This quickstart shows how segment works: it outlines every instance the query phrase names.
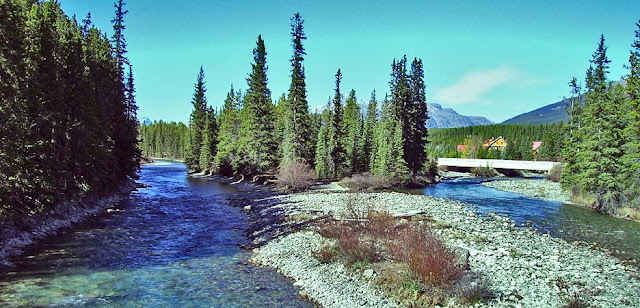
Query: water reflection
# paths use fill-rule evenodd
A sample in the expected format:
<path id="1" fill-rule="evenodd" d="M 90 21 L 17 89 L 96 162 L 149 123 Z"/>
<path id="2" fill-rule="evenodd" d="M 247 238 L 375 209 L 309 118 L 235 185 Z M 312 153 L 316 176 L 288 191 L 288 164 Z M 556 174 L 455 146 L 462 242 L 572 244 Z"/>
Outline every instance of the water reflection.
<path id="1" fill-rule="evenodd" d="M 235 192 L 231 187 L 218 184 L 208 179 L 187 177 L 184 165 L 175 163 L 143 166 L 140 182 L 151 186 L 138 192 L 117 211 L 81 226 L 49 243 L 32 251 L 20 260 L 18 269 L 0 278 L 0 306 L 11 306 L 154 307 L 192 306 L 197 307 L 312 307 L 309 303 L 299 298 L 291 283 L 272 270 L 245 265 L 250 254 L 237 246 L 247 241 L 241 234 L 247 226 L 246 216 L 237 209 L 226 206 L 228 194 Z"/>

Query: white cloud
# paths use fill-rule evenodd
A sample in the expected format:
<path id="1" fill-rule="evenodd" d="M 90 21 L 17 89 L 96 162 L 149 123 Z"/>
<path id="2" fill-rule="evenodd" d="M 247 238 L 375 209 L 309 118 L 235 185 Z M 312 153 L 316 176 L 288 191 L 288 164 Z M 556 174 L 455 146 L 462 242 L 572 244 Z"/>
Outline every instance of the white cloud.
<path id="1" fill-rule="evenodd" d="M 523 79 L 524 74 L 505 66 L 495 68 L 481 71 L 477 71 L 468 73 L 458 80 L 456 84 L 440 89 L 436 91 L 434 97 L 437 102 L 452 104 L 477 103 L 483 101 L 483 95 L 495 88 L 505 84 L 517 82 Z"/>

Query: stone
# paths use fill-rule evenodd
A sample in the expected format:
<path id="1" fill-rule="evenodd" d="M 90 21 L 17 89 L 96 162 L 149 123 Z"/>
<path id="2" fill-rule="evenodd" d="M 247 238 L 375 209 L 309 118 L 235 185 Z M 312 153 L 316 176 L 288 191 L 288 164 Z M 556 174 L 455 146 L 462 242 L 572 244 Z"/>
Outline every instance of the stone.
<path id="1" fill-rule="evenodd" d="M 244 210 L 247 211 L 251 211 L 252 207 L 251 205 L 248 205 L 244 207 Z"/>
<path id="2" fill-rule="evenodd" d="M 366 269 L 363 274 L 366 278 L 372 278 L 375 274 L 374 270 L 372 269 Z"/>

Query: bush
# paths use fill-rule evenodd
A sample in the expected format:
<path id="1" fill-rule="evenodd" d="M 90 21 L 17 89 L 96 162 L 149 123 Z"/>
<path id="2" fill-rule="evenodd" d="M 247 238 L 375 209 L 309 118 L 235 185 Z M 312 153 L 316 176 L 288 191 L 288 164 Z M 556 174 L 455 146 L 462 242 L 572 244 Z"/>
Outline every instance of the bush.
<path id="1" fill-rule="evenodd" d="M 463 269 L 456 264 L 457 257 L 455 253 L 446 247 L 444 243 L 433 235 L 429 229 L 405 225 L 402 229 L 398 231 L 390 245 L 390 250 L 395 260 L 407 264 L 412 276 L 417 279 L 426 284 L 434 284 L 444 286 L 452 284 L 455 280 L 462 276 Z"/>
<path id="2" fill-rule="evenodd" d="M 498 175 L 498 173 L 491 167 L 489 166 L 481 167 L 482 166 L 474 168 L 471 169 L 471 173 L 475 176 L 482 177 L 493 177 Z"/>
<path id="3" fill-rule="evenodd" d="M 278 186 L 286 190 L 293 191 L 301 191 L 307 188 L 314 183 L 315 177 L 314 172 L 307 163 L 301 160 L 284 162 L 280 167 L 277 177 L 278 181 Z"/>
<path id="4" fill-rule="evenodd" d="M 326 245 L 319 250 L 315 252 L 314 253 L 315 256 L 321 264 L 327 264 L 333 261 L 335 258 L 337 254 L 335 249 L 332 246 Z"/>
<path id="5" fill-rule="evenodd" d="M 562 173 L 562 168 L 563 170 L 562 164 L 557 164 L 555 165 L 554 165 L 546 176 L 545 178 L 548 180 L 555 182 L 560 182 Z"/>
<path id="6" fill-rule="evenodd" d="M 475 304 L 479 302 L 483 301 L 487 299 L 494 298 L 494 295 L 490 288 L 489 282 L 483 277 L 476 275 L 471 274 L 467 274 L 462 277 L 458 282 L 455 289 L 455 292 L 457 295 L 461 304 Z"/>

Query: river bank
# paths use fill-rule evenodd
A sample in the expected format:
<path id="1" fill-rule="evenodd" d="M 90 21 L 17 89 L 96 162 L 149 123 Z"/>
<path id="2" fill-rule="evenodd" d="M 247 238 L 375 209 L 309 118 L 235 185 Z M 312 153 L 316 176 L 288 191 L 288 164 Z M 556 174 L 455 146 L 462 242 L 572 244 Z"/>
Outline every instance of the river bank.
<path id="1" fill-rule="evenodd" d="M 477 305 L 497 307 L 557 307 L 563 305 L 575 294 L 591 305 L 599 307 L 640 307 L 640 283 L 637 269 L 609 255 L 591 248 L 587 244 L 579 242 L 571 244 L 565 241 L 536 233 L 533 229 L 517 228 L 511 219 L 492 214 L 481 217 L 460 202 L 437 198 L 396 193 L 302 193 L 288 195 L 270 196 L 266 194 L 243 200 L 245 209 L 257 226 L 250 233 L 255 254 L 252 261 L 259 265 L 274 267 L 284 275 L 293 279 L 301 294 L 324 307 L 398 307 L 398 301 L 381 288 L 372 267 L 355 270 L 336 262 L 321 264 L 312 253 L 328 241 L 316 232 L 319 224 L 330 216 L 339 217 L 346 215 L 348 198 L 357 198 L 362 207 L 386 210 L 395 216 L 408 217 L 422 214 L 433 221 L 431 228 L 448 246 L 467 251 L 470 270 L 487 278 L 495 298 Z"/>
<path id="2" fill-rule="evenodd" d="M 35 244 L 49 237 L 56 235 L 74 225 L 83 222 L 90 218 L 101 214 L 127 199 L 129 196 L 137 187 L 136 182 L 130 181 L 115 192 L 107 196 L 95 197 L 88 197 L 78 200 L 66 202 L 57 206 L 53 209 L 35 216 L 23 218 L 17 221 L 9 222 L 3 222 L 0 226 L 0 271 L 14 266 L 10 259 L 21 255 L 27 247 Z"/>

